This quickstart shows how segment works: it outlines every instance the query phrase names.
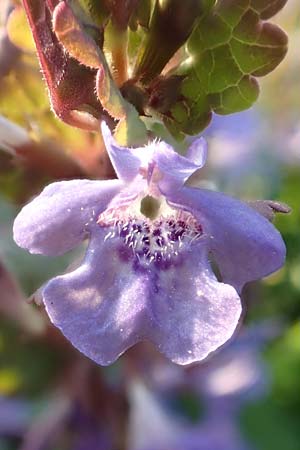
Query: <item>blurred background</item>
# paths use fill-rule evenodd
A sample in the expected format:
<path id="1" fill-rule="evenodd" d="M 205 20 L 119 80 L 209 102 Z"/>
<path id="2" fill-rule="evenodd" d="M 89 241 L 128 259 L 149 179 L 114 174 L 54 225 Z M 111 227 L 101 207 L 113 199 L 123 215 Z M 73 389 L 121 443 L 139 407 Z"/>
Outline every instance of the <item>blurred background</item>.
<path id="1" fill-rule="evenodd" d="M 261 94 L 254 108 L 228 116 L 215 116 L 204 134 L 209 143 L 209 160 L 202 174 L 201 184 L 247 200 L 274 199 L 287 203 L 293 210 L 292 214 L 276 217 L 276 225 L 282 233 L 288 249 L 287 263 L 283 269 L 259 283 L 246 286 L 243 293 L 245 320 L 232 342 L 201 364 L 184 369 L 168 362 L 149 345 L 141 343 L 129 351 L 110 367 L 101 368 L 75 350 L 50 323 L 42 308 L 31 301 L 33 294 L 38 300 L 38 290 L 45 281 L 66 269 L 74 258 L 74 252 L 56 259 L 30 255 L 16 246 L 12 239 L 12 223 L 21 206 L 53 180 L 81 177 L 111 177 L 112 173 L 99 136 L 77 130 L 58 121 L 50 111 L 48 98 L 37 62 L 30 34 L 23 16 L 13 18 L 19 24 L 20 34 L 15 33 L 14 42 L 10 40 L 8 14 L 11 2 L 1 0 L 0 11 L 0 450 L 247 450 L 300 450 L 300 113 L 300 61 L 299 57 L 300 25 L 299 1 L 291 0 L 274 19 L 290 36 L 289 54 L 274 72 L 261 80 Z"/>

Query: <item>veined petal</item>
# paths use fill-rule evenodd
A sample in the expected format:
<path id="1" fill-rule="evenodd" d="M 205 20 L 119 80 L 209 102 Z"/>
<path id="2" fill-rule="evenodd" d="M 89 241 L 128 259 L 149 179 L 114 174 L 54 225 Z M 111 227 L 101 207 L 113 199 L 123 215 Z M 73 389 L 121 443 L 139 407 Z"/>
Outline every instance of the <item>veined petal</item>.
<path id="1" fill-rule="evenodd" d="M 120 261 L 118 253 L 120 249 L 118 241 L 104 239 L 105 233 L 100 227 L 96 227 L 83 264 L 73 272 L 53 279 L 46 286 L 43 293 L 43 297 L 47 312 L 53 324 L 58 327 L 74 346 L 90 358 L 102 365 L 107 365 L 113 362 L 128 348 L 143 338 L 146 316 L 145 312 L 146 304 L 145 290 L 148 285 L 149 273 L 136 273 L 129 269 L 128 263 Z"/>
<path id="2" fill-rule="evenodd" d="M 205 243 L 200 241 L 192 251 L 187 252 L 180 264 L 166 271 L 158 273 L 156 281 L 152 285 L 151 299 L 152 327 L 149 332 L 149 339 L 157 345 L 158 349 L 174 362 L 183 365 L 202 360 L 210 353 L 226 342 L 233 334 L 238 322 L 241 312 L 241 304 L 239 296 L 232 286 L 218 282 L 209 265 Z"/>
<path id="3" fill-rule="evenodd" d="M 96 221 L 98 216 L 107 206 L 112 199 L 120 190 L 123 184 L 118 180 L 93 181 L 89 180 L 74 180 L 53 183 L 45 188 L 43 192 L 21 210 L 14 222 L 14 240 L 21 247 L 27 249 L 32 253 L 51 255 L 57 255 L 62 254 L 78 245 L 86 236 L 92 224 Z"/>
<path id="4" fill-rule="evenodd" d="M 210 238 L 209 246 L 221 273 L 223 281 L 232 285 L 240 292 L 245 283 L 264 277 L 277 270 L 284 264 L 286 251 L 284 242 L 280 234 L 276 229 L 266 218 L 244 203 L 236 199 L 221 193 L 196 188 L 184 187 L 174 195 L 169 195 L 168 200 L 180 207 L 191 212 L 201 223 L 203 230 Z"/>

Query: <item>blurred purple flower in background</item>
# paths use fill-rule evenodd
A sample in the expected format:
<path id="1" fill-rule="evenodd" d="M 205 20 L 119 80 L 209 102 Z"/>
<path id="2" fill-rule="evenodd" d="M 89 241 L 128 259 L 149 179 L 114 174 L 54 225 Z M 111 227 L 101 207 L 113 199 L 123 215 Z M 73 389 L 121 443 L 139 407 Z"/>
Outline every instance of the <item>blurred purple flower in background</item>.
<path id="1" fill-rule="evenodd" d="M 251 172 L 252 177 L 254 170 L 258 164 L 256 160 L 260 155 L 257 149 L 258 143 L 258 127 L 261 131 L 263 127 L 263 120 L 260 116 L 258 110 L 253 107 L 249 110 L 233 114 L 229 117 L 225 116 L 214 115 L 214 119 L 203 135 L 210 141 L 210 162 L 213 168 L 221 177 L 222 183 L 222 172 L 225 172 L 224 178 L 227 175 L 229 179 L 243 178 Z"/>
<path id="2" fill-rule="evenodd" d="M 235 417 L 227 411 L 226 404 L 221 407 L 218 403 L 213 403 L 205 413 L 203 418 L 192 424 L 182 418 L 177 417 L 165 408 L 157 396 L 146 388 L 146 386 L 136 381 L 131 386 L 130 394 L 131 406 L 132 404 L 129 426 L 129 443 L 128 448 L 131 450 L 203 450 L 245 450 L 249 448 L 243 439 L 239 432 Z"/>
<path id="3" fill-rule="evenodd" d="M 255 325 L 249 326 L 243 329 L 236 340 L 232 341 L 223 351 L 216 354 L 205 364 L 196 366 L 192 368 L 188 375 L 188 382 L 203 400 L 208 411 L 211 409 L 227 416 L 236 414 L 242 405 L 248 401 L 258 398 L 267 393 L 269 385 L 269 376 L 268 369 L 262 357 L 261 353 L 267 343 L 273 339 L 278 335 L 281 328 L 281 324 L 273 321 L 268 321 Z"/>
<path id="4" fill-rule="evenodd" d="M 154 141 L 144 148 L 122 148 L 115 141 L 104 123 L 102 129 L 105 144 L 119 180 L 100 181 L 80 180 L 53 183 L 19 213 L 14 226 L 14 237 L 17 244 L 33 253 L 52 255 L 62 254 L 76 246 L 88 236 L 90 241 L 84 261 L 76 270 L 49 281 L 42 290 L 43 301 L 51 320 L 77 348 L 99 364 L 110 364 L 129 347 L 142 340 L 149 340 L 165 355 L 177 364 L 186 364 L 203 359 L 231 337 L 239 320 L 241 309 L 239 294 L 245 283 L 266 276 L 281 267 L 285 258 L 285 246 L 279 233 L 267 219 L 243 202 L 220 193 L 186 186 L 189 177 L 204 165 L 207 151 L 205 141 L 200 137 L 188 148 L 187 157 L 179 156 L 167 143 Z M 223 282 L 218 281 L 211 267 L 211 258 L 217 266 Z"/>
<path id="5" fill-rule="evenodd" d="M 12 397 L 8 397 L 0 395 L 0 438 L 3 436 L 12 436 L 16 437 L 22 435 L 29 425 L 33 415 L 33 409 L 30 403 L 24 399 L 16 398 Z M 0 449 L 1 447 L 1 441 L 0 443 Z"/>
<path id="6" fill-rule="evenodd" d="M 214 115 L 214 120 L 204 133 L 209 143 L 210 148 L 208 177 L 210 181 L 210 185 L 245 197 L 258 197 L 262 195 L 268 198 L 278 197 L 279 185 L 284 186 L 284 179 L 282 175 L 282 166 L 298 166 L 300 161 L 299 142 L 299 125 L 297 121 L 288 124 L 283 119 L 278 125 L 272 116 L 265 115 L 258 105 L 248 110 L 226 116 Z"/>
<path id="7" fill-rule="evenodd" d="M 161 389 L 150 391 L 146 385 L 140 380 L 135 380 L 130 384 L 129 394 L 131 409 L 129 427 L 129 450 L 136 450 L 246 450 L 250 448 L 239 430 L 238 416 L 241 408 L 245 404 L 256 400 L 266 394 L 269 386 L 269 373 L 261 355 L 261 351 L 268 341 L 275 337 L 279 330 L 279 324 L 271 322 L 265 322 L 258 325 L 245 328 L 238 338 L 220 353 L 214 355 L 211 359 L 184 372 L 178 385 L 167 388 L 165 392 Z M 177 416 L 174 411 L 167 408 L 163 397 L 174 397 L 178 389 L 184 385 L 192 390 L 194 398 L 203 404 L 203 415 L 192 424 L 187 420 Z M 170 370 L 177 368 L 165 362 L 161 367 L 170 376 Z"/>
<path id="8" fill-rule="evenodd" d="M 215 115 L 212 123 L 204 133 L 210 144 L 209 179 L 214 181 L 219 189 L 224 189 L 237 195 L 250 196 L 260 196 L 262 192 L 269 197 L 274 195 L 274 189 L 280 175 L 280 166 L 277 155 L 286 146 L 270 133 L 271 124 L 269 119 L 256 107 L 228 116 L 221 116 Z"/>
<path id="9" fill-rule="evenodd" d="M 103 424 L 99 423 L 96 419 L 92 414 L 88 414 L 80 409 L 79 405 L 73 405 L 73 417 L 71 417 L 70 424 L 73 429 L 76 430 L 76 438 L 71 450 L 109 450 L 113 448 L 112 440 L 109 435 L 110 434 L 103 429 Z"/>

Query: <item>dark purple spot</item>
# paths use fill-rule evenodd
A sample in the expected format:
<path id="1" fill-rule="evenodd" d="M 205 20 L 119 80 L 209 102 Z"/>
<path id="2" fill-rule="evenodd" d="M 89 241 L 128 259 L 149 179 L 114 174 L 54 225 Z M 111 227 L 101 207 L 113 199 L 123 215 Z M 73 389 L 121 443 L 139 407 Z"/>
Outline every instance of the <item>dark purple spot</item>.
<path id="1" fill-rule="evenodd" d="M 162 259 L 162 253 L 161 252 L 157 252 L 155 256 L 157 261 L 161 261 Z"/>
<path id="2" fill-rule="evenodd" d="M 126 231 L 123 227 L 120 231 L 120 237 L 125 237 L 128 235 L 128 231 L 126 228 Z"/>
<path id="3" fill-rule="evenodd" d="M 154 236 L 160 236 L 161 234 L 161 230 L 157 228 L 155 230 L 154 228 L 153 235 Z"/>
<path id="4" fill-rule="evenodd" d="M 127 246 L 123 246 L 123 245 L 118 248 L 118 255 L 120 260 L 124 262 L 129 262 L 133 257 L 133 251 Z"/>
<path id="5" fill-rule="evenodd" d="M 160 237 L 156 239 L 156 242 L 159 247 L 162 247 L 165 243 L 165 239 L 162 237 Z"/>
<path id="6" fill-rule="evenodd" d="M 170 231 L 172 232 L 168 233 L 168 236 L 171 241 L 174 242 L 178 241 L 178 236 L 176 231 Z"/>
<path id="7" fill-rule="evenodd" d="M 144 236 L 142 239 L 142 242 L 146 245 L 150 245 L 150 240 L 148 236 Z"/>
<path id="8" fill-rule="evenodd" d="M 199 224 L 197 224 L 196 229 L 197 232 L 201 234 L 203 233 L 203 229 L 201 225 Z"/>
<path id="9" fill-rule="evenodd" d="M 139 233 L 140 232 L 142 231 L 142 226 L 139 224 L 134 224 L 133 223 L 132 228 L 135 232 L 136 229 Z"/>
<path id="10" fill-rule="evenodd" d="M 164 258 L 157 258 L 157 256 L 154 262 L 156 268 L 160 270 L 169 270 L 172 265 L 172 261 L 163 259 Z"/>

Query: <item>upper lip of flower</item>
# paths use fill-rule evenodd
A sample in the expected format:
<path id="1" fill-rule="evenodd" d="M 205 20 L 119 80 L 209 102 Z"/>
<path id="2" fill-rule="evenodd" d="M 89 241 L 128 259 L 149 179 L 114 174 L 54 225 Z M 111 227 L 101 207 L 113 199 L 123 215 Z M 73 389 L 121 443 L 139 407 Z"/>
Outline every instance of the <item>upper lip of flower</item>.
<path id="1" fill-rule="evenodd" d="M 241 309 L 238 293 L 246 282 L 262 277 L 278 269 L 284 262 L 285 246 L 279 233 L 269 221 L 245 203 L 220 193 L 189 187 L 184 184 L 194 171 L 203 166 L 207 149 L 203 140 L 196 140 L 188 152 L 189 159 L 175 153 L 169 145 L 162 142 L 151 143 L 148 147 L 141 149 L 122 148 L 116 143 L 105 124 L 102 128 L 105 145 L 119 179 L 101 181 L 77 180 L 53 183 L 19 213 L 14 225 L 14 238 L 18 244 L 32 252 L 52 255 L 64 253 L 79 244 L 89 234 L 90 242 L 83 264 L 72 272 L 52 279 L 43 289 L 43 298 L 48 313 L 53 323 L 58 326 L 77 348 L 99 363 L 108 364 L 139 340 L 149 339 L 167 356 L 177 363 L 185 364 L 202 359 L 231 337 L 239 320 Z M 147 196 L 161 203 L 157 213 L 142 202 Z M 218 266 L 223 282 L 217 281 L 210 264 L 210 253 Z M 109 218 L 110 211 L 114 215 L 112 223 Z M 158 243 L 157 229 L 161 238 Z M 162 253 L 160 245 L 165 246 Z"/>

